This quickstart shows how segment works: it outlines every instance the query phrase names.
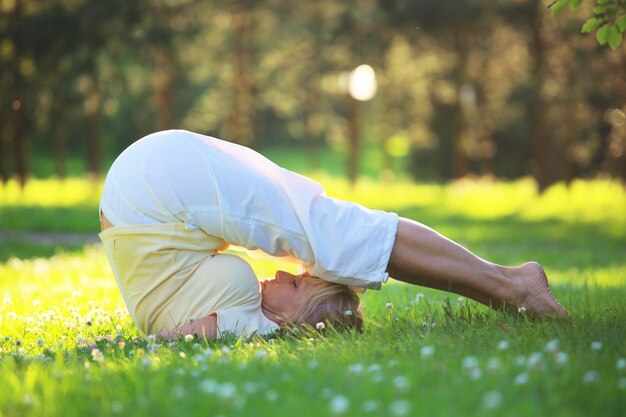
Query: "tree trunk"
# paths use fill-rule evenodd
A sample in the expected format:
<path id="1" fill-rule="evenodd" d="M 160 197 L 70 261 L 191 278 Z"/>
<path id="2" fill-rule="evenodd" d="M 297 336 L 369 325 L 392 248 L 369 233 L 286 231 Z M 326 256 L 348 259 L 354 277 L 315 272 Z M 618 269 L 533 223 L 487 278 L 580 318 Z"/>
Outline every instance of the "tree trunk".
<path id="1" fill-rule="evenodd" d="M 55 160 L 55 174 L 57 178 L 62 179 L 66 178 L 67 174 L 67 157 L 65 135 L 65 114 L 64 99 L 62 89 L 58 89 L 55 94 L 53 113 L 52 128 L 53 144 Z M 61 86 L 65 84 L 59 80 Z"/>
<path id="2" fill-rule="evenodd" d="M 88 135 L 87 136 L 88 141 L 87 146 L 87 169 L 92 178 L 99 178 L 101 169 L 100 159 L 101 149 L 100 110 L 100 94 L 97 75 L 97 69 L 95 59 L 91 54 L 87 62 L 88 84 L 86 101 L 85 105 Z"/>
<path id="3" fill-rule="evenodd" d="M 457 58 L 457 62 L 453 74 L 453 80 L 457 93 L 456 100 L 454 104 L 454 114 L 451 115 L 453 126 L 453 174 L 454 178 L 460 178 L 466 176 L 469 171 L 469 164 L 467 152 L 465 148 L 465 142 L 467 139 L 468 131 L 467 122 L 464 114 L 460 96 L 461 88 L 465 82 L 465 76 L 468 56 L 468 49 L 464 40 L 467 34 L 460 30 L 456 30 L 454 34 L 454 48 Z"/>
<path id="4" fill-rule="evenodd" d="M 360 146 L 358 113 L 358 107 L 359 103 L 348 92 L 347 97 L 348 101 L 347 106 L 348 128 L 348 136 L 349 144 L 347 164 L 347 174 L 350 181 L 354 186 L 358 177 L 359 165 L 358 167 Z"/>
<path id="5" fill-rule="evenodd" d="M 171 53 L 164 44 L 156 47 L 154 52 L 156 68 L 155 81 L 155 96 L 158 113 L 158 124 L 159 130 L 166 130 L 171 128 L 172 89 L 173 65 L 174 65 Z"/>
<path id="6" fill-rule="evenodd" d="M 540 194 L 550 185 L 550 181 L 548 177 L 548 141 L 550 140 L 548 132 L 546 128 L 545 116 L 546 108 L 542 93 L 545 80 L 546 41 L 543 31 L 543 6 L 541 2 L 537 2 L 532 21 L 532 37 L 530 41 L 530 52 L 533 59 L 532 72 L 533 100 L 529 103 L 530 107 L 528 113 L 532 139 L 532 151 L 534 163 L 534 175 Z"/>
<path id="7" fill-rule="evenodd" d="M 7 138 L 4 134 L 5 124 L 5 112 L 4 108 L 0 108 L 0 179 L 2 183 L 6 183 L 10 177 L 10 174 L 6 162 L 6 153 L 5 144 L 8 144 Z"/>
<path id="8" fill-rule="evenodd" d="M 28 147 L 25 129 L 26 128 L 24 106 L 24 82 L 19 67 L 19 62 L 21 57 L 22 49 L 21 29 L 18 23 L 13 40 L 14 48 L 14 83 L 15 93 L 12 104 L 14 132 L 15 156 L 16 160 L 15 173 L 20 184 L 23 188 L 27 180 L 28 170 Z M 15 0 L 14 7 L 12 11 L 13 22 L 20 22 L 23 7 L 22 0 Z"/>
<path id="9" fill-rule="evenodd" d="M 252 54 L 249 43 L 250 35 L 250 25 L 251 19 L 249 1 L 245 0 L 233 0 L 232 5 L 233 42 L 232 55 L 233 60 L 232 79 L 232 102 L 228 125 L 228 135 L 230 140 L 253 147 L 255 141 L 253 124 L 255 115 L 254 94 L 254 88 L 251 71 L 253 71 Z"/>

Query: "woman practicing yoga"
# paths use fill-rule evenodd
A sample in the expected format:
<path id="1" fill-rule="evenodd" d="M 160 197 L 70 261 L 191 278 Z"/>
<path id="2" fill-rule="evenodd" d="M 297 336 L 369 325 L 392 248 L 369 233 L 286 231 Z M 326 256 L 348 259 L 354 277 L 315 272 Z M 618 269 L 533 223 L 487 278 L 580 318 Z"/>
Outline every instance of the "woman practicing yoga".
<path id="1" fill-rule="evenodd" d="M 230 333 L 246 336 L 271 333 L 283 324 L 311 324 L 327 322 L 337 326 L 361 329 L 363 320 L 355 288 L 379 289 L 389 276 L 404 282 L 458 293 L 497 309 L 521 311 L 530 316 L 568 317 L 566 311 L 552 296 L 543 268 L 533 261 L 518 267 L 504 267 L 484 260 L 424 225 L 380 210 L 370 210 L 358 204 L 328 197 L 318 183 L 280 167 L 248 148 L 214 138 L 182 130 L 170 130 L 149 135 L 132 144 L 114 162 L 106 178 L 100 205 L 101 237 L 107 256 L 131 317 L 142 332 L 170 338 L 186 334 L 215 337 Z M 230 244 L 280 257 L 288 257 L 300 263 L 307 272 L 297 276 L 279 270 L 274 278 L 259 282 L 248 264 L 237 256 L 222 253 Z"/>

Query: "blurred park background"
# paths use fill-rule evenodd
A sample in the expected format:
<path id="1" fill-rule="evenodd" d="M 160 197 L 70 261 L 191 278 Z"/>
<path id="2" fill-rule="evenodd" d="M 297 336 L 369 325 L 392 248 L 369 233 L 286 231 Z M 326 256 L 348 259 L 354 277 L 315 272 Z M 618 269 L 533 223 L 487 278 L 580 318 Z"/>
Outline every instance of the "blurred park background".
<path id="1" fill-rule="evenodd" d="M 4 183 L 14 177 L 22 183 L 33 177 L 102 176 L 117 154 L 139 137 L 160 129 L 183 128 L 245 144 L 298 171 L 323 170 L 355 179 L 360 175 L 381 178 L 407 177 L 418 181 L 441 182 L 468 176 L 508 178 L 533 177 L 540 191 L 557 182 L 569 183 L 575 178 L 609 177 L 626 181 L 626 56 L 623 45 L 615 50 L 598 44 L 594 35 L 580 33 L 596 2 L 583 2 L 577 10 L 551 16 L 547 0 L 381 0 L 292 2 L 281 0 L 234 0 L 226 2 L 183 0 L 4 0 L 0 4 L 0 177 Z"/>

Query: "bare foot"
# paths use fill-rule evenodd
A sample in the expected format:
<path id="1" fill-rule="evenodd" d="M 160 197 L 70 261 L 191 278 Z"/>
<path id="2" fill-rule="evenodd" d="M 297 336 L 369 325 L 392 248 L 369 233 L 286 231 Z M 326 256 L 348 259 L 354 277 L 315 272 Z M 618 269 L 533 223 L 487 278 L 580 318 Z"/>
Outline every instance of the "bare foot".
<path id="1" fill-rule="evenodd" d="M 516 304 L 518 308 L 518 312 L 528 315 L 530 317 L 551 317 L 565 319 L 569 318 L 567 311 L 555 298 L 550 289 L 545 272 L 540 264 L 536 262 L 528 262 L 517 268 L 513 269 L 514 276 L 518 281 L 520 290 L 518 300 Z"/>

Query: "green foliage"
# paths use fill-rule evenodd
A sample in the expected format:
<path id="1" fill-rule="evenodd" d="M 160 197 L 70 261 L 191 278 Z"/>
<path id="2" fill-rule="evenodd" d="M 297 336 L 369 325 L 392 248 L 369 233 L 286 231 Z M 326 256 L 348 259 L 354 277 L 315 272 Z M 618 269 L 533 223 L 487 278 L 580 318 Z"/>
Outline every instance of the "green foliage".
<path id="1" fill-rule="evenodd" d="M 139 334 L 126 311 L 100 245 L 89 245 L 77 250 L 52 253 L 37 246 L 19 248 L 19 257 L 0 256 L 0 415 L 4 417 L 165 416 L 175 415 L 196 416 L 369 416 L 452 415 L 461 416 L 540 415 L 612 415 L 626 408 L 626 361 L 626 264 L 624 260 L 626 195 L 619 184 L 603 181 L 574 183 L 571 188 L 559 185 L 538 197 L 530 180 L 512 183 L 463 181 L 449 186 L 361 181 L 352 189 L 346 181 L 319 176 L 331 195 L 341 198 L 353 198 L 372 207 L 386 208 L 427 223 L 498 263 L 516 264 L 533 257 L 544 263 L 556 294 L 573 316 L 570 323 L 530 321 L 522 316 L 505 316 L 458 296 L 392 282 L 379 291 L 367 291 L 362 298 L 367 319 L 366 333 L 311 332 L 245 340 L 229 337 L 214 341 L 186 340 L 163 343 Z M 90 198 L 66 192 L 65 197 L 44 195 L 46 189 L 60 191 L 59 184 L 48 180 L 25 192 L 24 199 L 41 211 L 63 204 L 63 200 L 86 201 Z M 286 266 L 278 262 L 250 260 L 260 277 Z M 70 190 L 81 190 L 77 183 Z"/>
<path id="2" fill-rule="evenodd" d="M 581 31 L 585 33 L 596 31 L 596 39 L 600 45 L 604 45 L 608 44 L 612 49 L 616 49 L 621 45 L 624 31 L 626 30 L 626 3 L 619 0 L 596 0 L 596 6 L 592 9 L 594 16 L 588 19 L 583 25 Z M 581 0 L 557 0 L 549 5 L 554 15 L 568 4 L 572 10 L 576 10 L 581 3 Z"/>

